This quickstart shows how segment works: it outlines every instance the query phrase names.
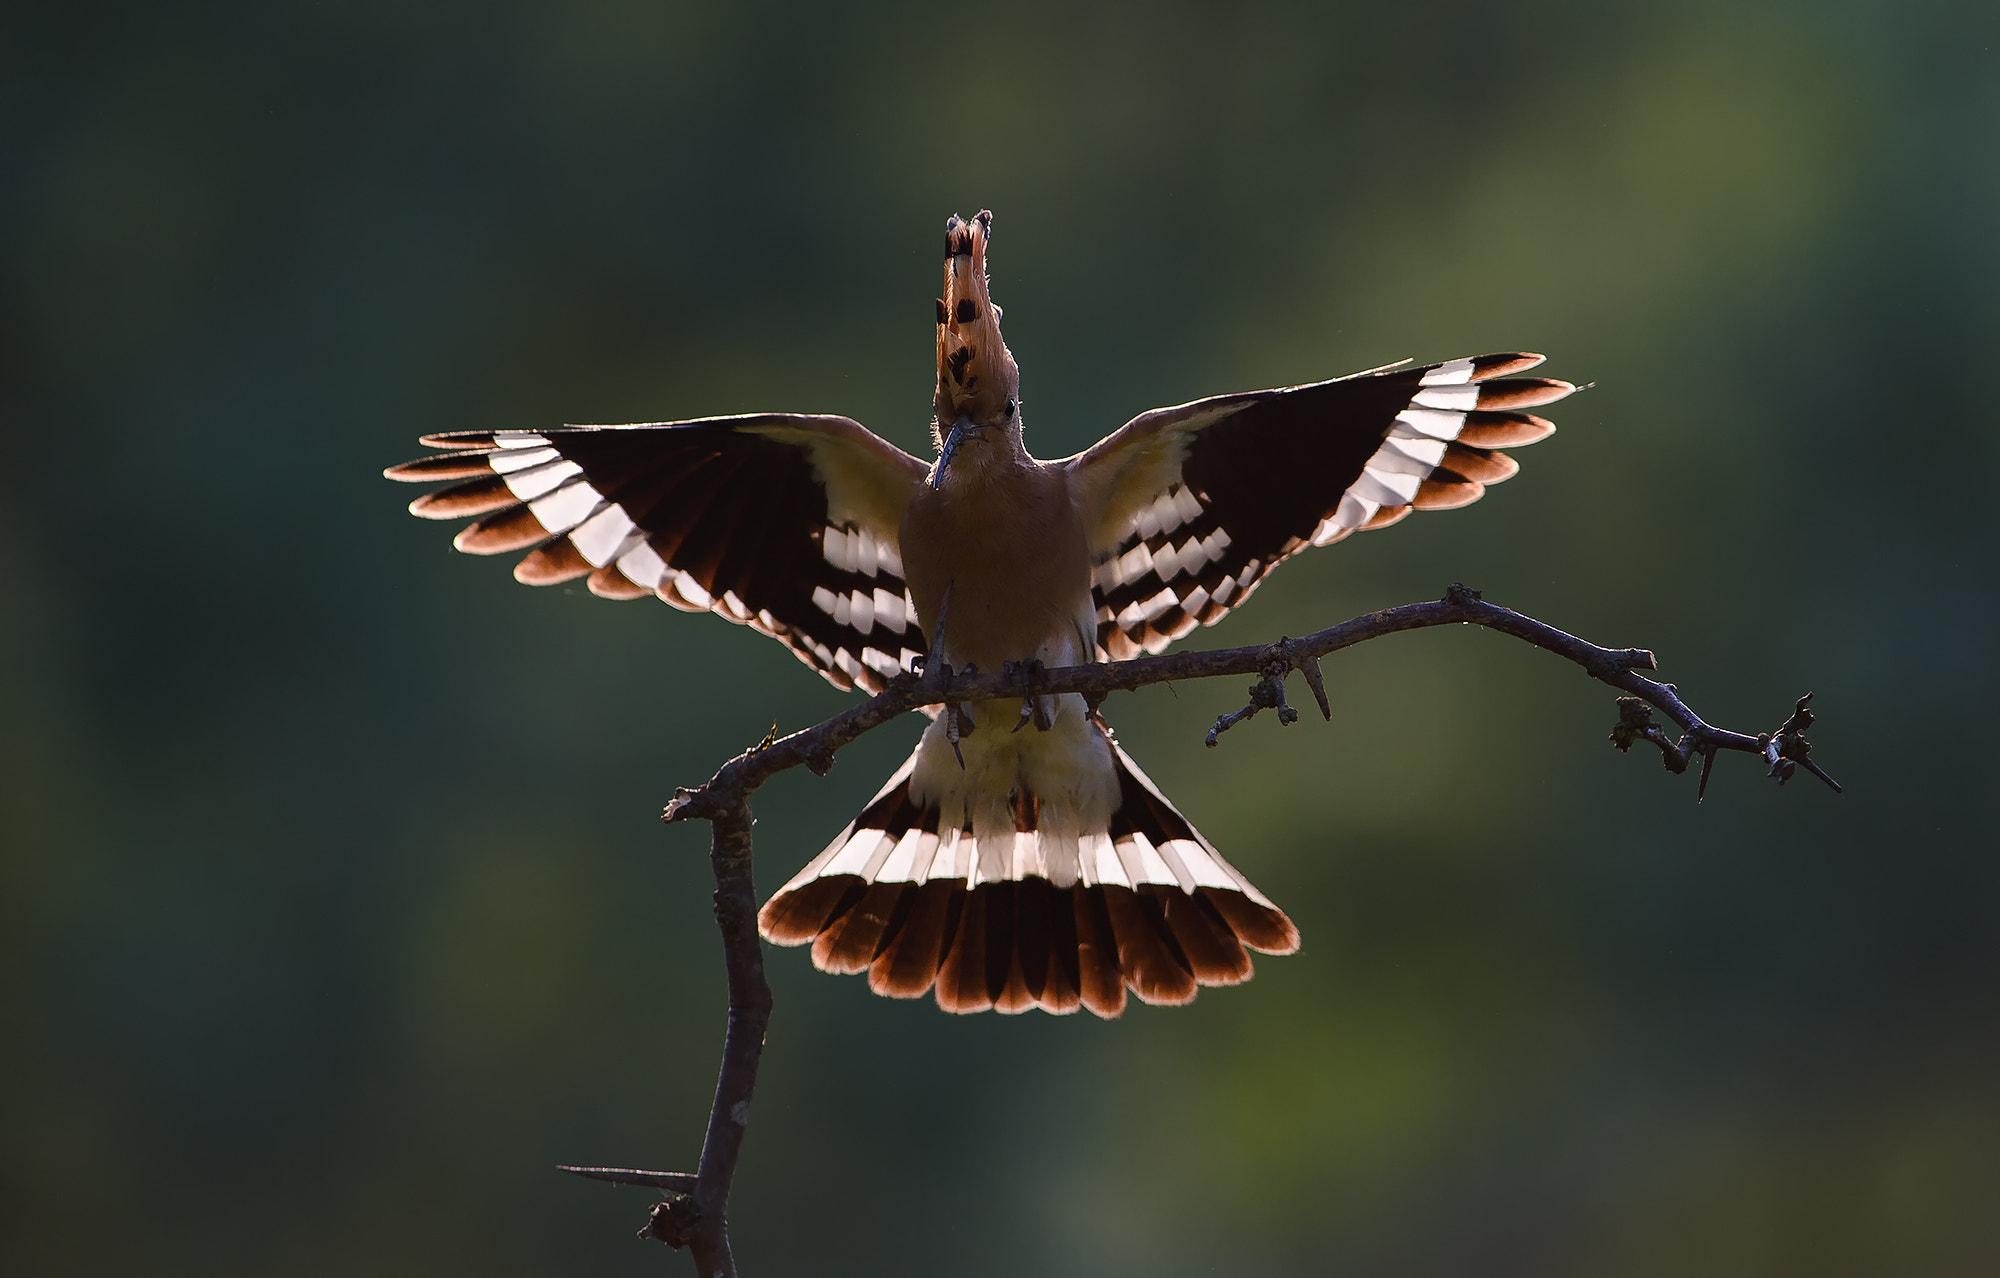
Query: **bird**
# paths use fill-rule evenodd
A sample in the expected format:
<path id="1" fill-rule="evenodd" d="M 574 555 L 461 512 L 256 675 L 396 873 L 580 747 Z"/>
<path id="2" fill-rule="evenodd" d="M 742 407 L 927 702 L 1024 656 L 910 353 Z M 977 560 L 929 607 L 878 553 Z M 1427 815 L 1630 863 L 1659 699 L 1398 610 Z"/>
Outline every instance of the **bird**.
<path id="1" fill-rule="evenodd" d="M 1519 352 L 1388 366 L 1326 381 L 1217 396 L 1144 412 L 1078 455 L 1044 462 L 1025 448 L 1019 367 L 1004 340 L 987 273 L 993 214 L 946 220 L 943 294 L 935 300 L 936 378 L 928 464 L 844 416 L 761 413 L 628 425 L 456 431 L 421 437 L 431 453 L 384 471 L 398 482 L 449 482 L 409 504 L 421 518 L 474 520 L 455 535 L 456 549 L 481 556 L 523 551 L 514 578 L 539 587 L 583 578 L 591 594 L 619 601 L 653 596 L 682 611 L 712 613 L 776 639 L 837 687 L 877 694 L 933 654 L 956 670 L 1042 669 L 1152 654 L 1242 605 L 1281 561 L 1422 511 L 1463 507 L 1519 469 L 1506 451 L 1548 437 L 1554 425 L 1529 411 L 1573 393 L 1572 383 L 1523 375 L 1544 357 Z M 853 821 L 761 907 L 760 933 L 775 945 L 808 945 L 819 970 L 864 975 L 873 992 L 898 999 L 931 996 L 944 1011 L 1122 1014 L 1129 998 L 1169 1006 L 1252 977 L 1251 953 L 1290 955 L 1301 943 L 1295 923 L 1214 848 L 1148 778 L 1083 696 L 1033 693 L 1021 702 L 975 702 L 937 711 L 911 755 Z"/>

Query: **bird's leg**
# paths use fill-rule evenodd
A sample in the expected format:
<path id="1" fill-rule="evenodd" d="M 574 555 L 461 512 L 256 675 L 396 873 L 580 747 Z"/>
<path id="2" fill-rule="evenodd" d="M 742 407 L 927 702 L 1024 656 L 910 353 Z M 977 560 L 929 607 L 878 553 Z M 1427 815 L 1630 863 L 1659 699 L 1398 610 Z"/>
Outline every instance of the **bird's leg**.
<path id="1" fill-rule="evenodd" d="M 1054 718 L 1050 700 L 1037 695 L 1035 690 L 1037 678 L 1045 669 L 1044 663 L 1037 658 L 1022 662 L 1006 662 L 1006 674 L 1020 676 L 1023 686 L 1023 698 L 1019 720 L 1011 731 L 1016 733 L 1032 721 L 1039 731 L 1048 731 L 1053 725 Z"/>
<path id="2" fill-rule="evenodd" d="M 947 711 L 955 722 L 948 727 L 948 734 L 955 744 L 957 740 L 973 735 L 975 728 L 975 722 L 968 702 L 949 703 Z M 969 663 L 958 672 L 968 678 L 976 677 L 979 672 L 977 665 Z"/>
<path id="3" fill-rule="evenodd" d="M 963 771 L 965 764 L 960 745 L 961 740 L 973 734 L 976 726 L 968 703 L 947 701 L 942 706 L 945 734 Z M 969 664 L 958 673 L 970 678 L 978 674 L 977 665 Z M 947 689 L 951 672 L 949 664 L 945 662 Z"/>
<path id="4" fill-rule="evenodd" d="M 944 707 L 944 723 L 945 735 L 963 772 L 965 764 L 960 747 L 961 734 L 960 705 L 948 702 Z"/>
<path id="5" fill-rule="evenodd" d="M 1009 679 L 1020 676 L 1024 689 L 1024 693 L 1018 721 L 1009 732 L 1016 733 L 1028 724 L 1033 716 L 1034 710 L 1032 690 L 1028 682 L 1026 663 L 1011 660 L 1004 663 L 1003 672 Z"/>

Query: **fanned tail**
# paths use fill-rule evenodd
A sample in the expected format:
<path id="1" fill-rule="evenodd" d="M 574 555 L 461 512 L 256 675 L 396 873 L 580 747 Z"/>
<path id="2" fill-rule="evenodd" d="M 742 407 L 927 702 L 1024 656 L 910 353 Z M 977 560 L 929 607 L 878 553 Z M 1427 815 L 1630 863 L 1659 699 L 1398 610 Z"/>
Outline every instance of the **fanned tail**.
<path id="1" fill-rule="evenodd" d="M 1016 818 L 1002 874 L 993 876 L 970 827 L 939 832 L 940 810 L 911 798 L 915 753 L 849 827 L 768 902 L 759 916 L 763 936 L 778 945 L 811 944 L 815 966 L 832 974 L 867 974 L 871 989 L 887 997 L 916 998 L 930 992 L 950 1012 L 1045 1010 L 1060 1015 L 1084 1007 L 1106 1019 L 1122 1014 L 1128 990 L 1143 1002 L 1174 1005 L 1192 1000 L 1199 986 L 1237 984 L 1254 974 L 1248 950 L 1287 955 L 1299 947 L 1293 922 L 1215 851 L 1114 742 L 1106 741 L 1118 776 L 1120 802 L 1103 829 L 1080 832 L 1074 858 L 1042 854 L 1042 830 L 1062 827 L 1040 798 L 1020 786 L 1011 797 Z M 1081 863 L 1070 882 L 1051 881 L 1045 867 Z"/>

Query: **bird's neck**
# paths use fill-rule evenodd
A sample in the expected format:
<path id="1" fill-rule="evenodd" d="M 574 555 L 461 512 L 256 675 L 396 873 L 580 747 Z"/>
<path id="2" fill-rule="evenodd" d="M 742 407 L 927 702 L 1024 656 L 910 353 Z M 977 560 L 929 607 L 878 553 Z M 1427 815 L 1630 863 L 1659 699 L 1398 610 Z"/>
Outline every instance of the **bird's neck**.
<path id="1" fill-rule="evenodd" d="M 1041 466 L 1027 451 L 1019 425 L 988 427 L 961 445 L 945 470 L 941 492 L 953 501 L 961 501 L 1010 487 Z"/>

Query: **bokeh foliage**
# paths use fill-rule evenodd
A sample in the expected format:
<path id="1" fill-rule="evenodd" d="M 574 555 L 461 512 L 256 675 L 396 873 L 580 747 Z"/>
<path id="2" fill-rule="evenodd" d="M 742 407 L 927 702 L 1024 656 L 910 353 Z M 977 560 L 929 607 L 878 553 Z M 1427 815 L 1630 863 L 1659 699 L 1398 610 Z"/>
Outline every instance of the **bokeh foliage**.
<path id="1" fill-rule="evenodd" d="M 1240 689 L 1206 684 L 1113 699 L 1125 742 L 1215 841 L 1298 919 L 1307 945 L 1244 987 L 1121 1020 L 949 1018 L 772 953 L 777 1019 L 733 1218 L 744 1263 L 767 1274 L 1977 1274 L 2000 1270 L 2000 867 L 1984 725 L 1996 628 L 1993 352 L 2000 343 L 2000 93 L 1991 5 L 1922 3 L 1132 5 L 343 4 L 19 6 L 0 19 L 0 403 L 10 457 L 0 560 L 0 1263 L 11 1273 L 654 1273 L 666 1258 L 630 1239 L 643 1199 L 555 1176 L 556 1161 L 690 1165 L 722 1029 L 702 830 L 657 827 L 660 802 L 735 748 L 844 704 L 776 646 L 715 620 L 514 585 L 500 565 L 457 557 L 377 474 L 426 430 L 655 419 L 767 408 L 848 412 L 913 450 L 923 444 L 941 219 L 996 209 L 995 284 L 1022 367 L 1031 445 L 1067 453 L 1148 406 L 1415 358 L 1529 347 L 1590 389 L 1488 500 L 1308 556 L 1206 640 L 1249 643 L 1466 583 L 1600 642 L 1651 645 L 1700 710 L 1733 728 L 1772 727 L 1800 691 L 1819 691 L 1821 756 L 1850 793 L 1774 787 L 1725 757 L 1709 796 L 1605 745 L 1613 698 L 1546 656 L 1478 631 L 1398 637 L 1331 662 L 1334 724 L 1256 722 L 1205 753 L 1200 733 Z M 784 777 L 758 803 L 761 881 L 773 887 L 837 829 L 909 747 L 915 722 L 856 745 L 829 778 Z"/>

